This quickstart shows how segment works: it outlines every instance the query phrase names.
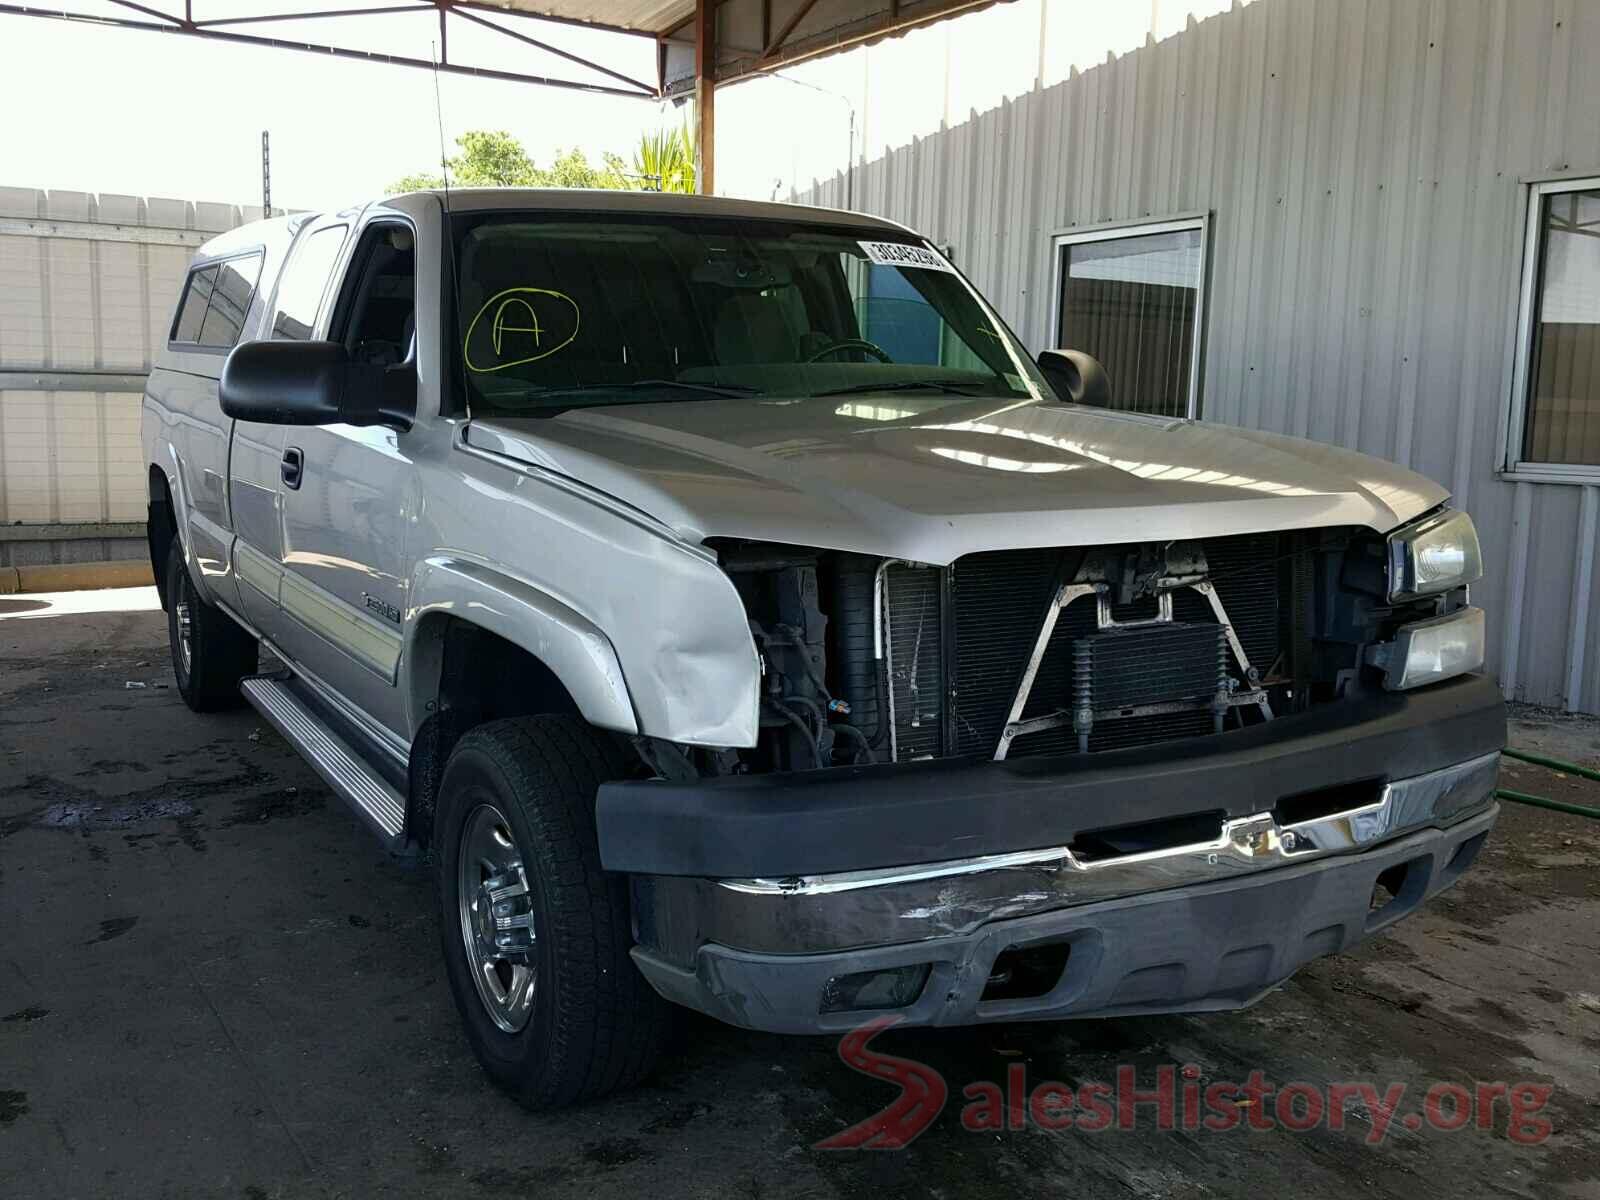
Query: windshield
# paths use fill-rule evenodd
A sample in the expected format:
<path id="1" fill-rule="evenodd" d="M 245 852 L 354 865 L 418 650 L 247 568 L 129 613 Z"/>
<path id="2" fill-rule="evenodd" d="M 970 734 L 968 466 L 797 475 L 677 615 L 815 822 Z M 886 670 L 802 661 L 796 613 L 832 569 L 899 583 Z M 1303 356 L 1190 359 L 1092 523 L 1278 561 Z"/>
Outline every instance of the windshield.
<path id="1" fill-rule="evenodd" d="M 889 240 L 864 240 L 859 232 L 767 221 L 656 215 L 633 217 L 516 213 L 456 220 L 459 295 L 457 338 L 471 413 L 541 417 L 579 406 L 762 396 L 794 397 L 926 388 L 966 395 L 1024 399 L 1045 390 L 1025 352 L 942 255 L 909 235 Z"/>

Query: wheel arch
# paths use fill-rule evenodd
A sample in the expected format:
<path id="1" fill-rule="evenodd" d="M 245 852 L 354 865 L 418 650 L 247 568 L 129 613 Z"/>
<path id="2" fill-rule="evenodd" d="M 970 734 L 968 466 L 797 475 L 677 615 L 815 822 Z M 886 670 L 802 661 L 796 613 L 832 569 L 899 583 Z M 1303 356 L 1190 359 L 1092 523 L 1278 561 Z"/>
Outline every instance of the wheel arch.
<path id="1" fill-rule="evenodd" d="M 639 727 L 615 648 L 597 625 L 555 597 L 484 564 L 460 557 L 434 556 L 421 561 L 413 575 L 402 674 L 411 726 L 415 730 L 437 707 L 451 631 L 463 626 L 491 635 L 547 670 L 578 712 L 593 726 L 631 734 Z"/>
<path id="2" fill-rule="evenodd" d="M 410 754 L 408 831 L 422 846 L 431 844 L 433 810 L 443 769 L 456 742 L 469 730 L 491 719 L 547 713 L 570 713 L 597 727 L 631 735 L 639 728 L 614 649 L 599 628 L 559 600 L 480 563 L 436 556 L 421 563 L 415 575 L 401 678 L 415 735 Z"/>
<path id="3" fill-rule="evenodd" d="M 152 570 L 162 609 L 166 610 L 169 606 L 166 577 L 166 565 L 172 543 L 179 535 L 178 519 L 174 503 L 172 489 L 165 473 L 159 465 L 151 464 L 148 469 L 147 542 Z"/>

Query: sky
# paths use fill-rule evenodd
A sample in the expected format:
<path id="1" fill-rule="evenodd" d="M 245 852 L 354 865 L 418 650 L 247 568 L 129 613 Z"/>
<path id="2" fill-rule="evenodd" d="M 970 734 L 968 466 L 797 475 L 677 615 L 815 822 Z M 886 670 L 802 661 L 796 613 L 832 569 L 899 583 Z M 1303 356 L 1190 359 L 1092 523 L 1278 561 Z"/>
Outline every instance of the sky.
<path id="1" fill-rule="evenodd" d="M 440 138 L 433 77 L 429 71 L 0 13 L 0 185 L 260 204 L 260 131 L 270 130 L 274 207 L 330 209 L 372 198 L 402 175 L 437 168 Z M 1016 0 L 863 48 L 786 68 L 782 78 L 748 80 L 720 90 L 718 107 L 717 191 L 752 198 L 780 198 L 842 168 L 852 154 L 866 160 L 1038 86 L 1048 86 L 1106 59 L 1227 7 L 1228 0 Z M 444 74 L 439 83 L 447 141 L 468 129 L 506 129 L 518 137 L 538 163 L 575 144 L 597 162 L 605 150 L 630 160 L 641 133 L 683 121 L 690 107 Z M 438 25 L 428 12 L 351 21 L 276 23 L 278 37 L 326 41 L 363 37 L 377 49 L 430 58 Z M 542 24 L 540 37 L 649 81 L 654 78 L 654 44 L 648 40 Z M 539 74 L 573 69 L 455 19 L 450 36 L 451 56 Z M 195 0 L 196 16 L 217 15 L 240 4 Z M 286 10 L 291 0 L 249 0 L 249 11 Z M 103 0 L 60 0 L 80 11 L 110 11 Z M 177 0 L 148 0 L 171 9 Z"/>
<path id="2" fill-rule="evenodd" d="M 260 204 L 260 131 L 270 130 L 274 207 L 331 208 L 370 198 L 403 174 L 437 169 L 440 153 L 432 72 L 144 32 L 0 14 L 0 180 L 0 184 Z M 559 148 L 580 144 L 595 162 L 606 149 L 630 159 L 641 133 L 683 116 L 654 102 L 440 74 L 440 93 L 447 138 L 473 128 L 507 129 L 519 137 L 537 161 L 548 162 Z M 653 41 L 548 27 L 550 41 L 592 48 L 597 35 L 611 44 L 605 61 L 626 63 L 648 82 L 655 77 Z M 436 22 L 423 13 L 424 25 L 405 38 L 378 23 L 366 34 L 399 51 L 429 59 Z M 360 21 L 279 24 L 277 36 L 347 40 L 363 36 Z M 558 64 L 530 51 L 521 68 L 532 73 L 554 73 Z M 465 55 L 470 48 L 453 28 L 451 53 Z M 251 0 L 254 11 L 271 5 Z"/>

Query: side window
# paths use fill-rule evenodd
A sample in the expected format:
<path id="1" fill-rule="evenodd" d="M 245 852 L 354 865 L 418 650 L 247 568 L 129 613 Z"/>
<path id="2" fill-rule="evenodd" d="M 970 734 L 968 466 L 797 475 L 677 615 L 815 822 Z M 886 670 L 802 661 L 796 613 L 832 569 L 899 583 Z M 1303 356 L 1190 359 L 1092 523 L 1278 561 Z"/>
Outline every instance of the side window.
<path id="1" fill-rule="evenodd" d="M 171 341 L 183 343 L 197 343 L 211 293 L 214 288 L 217 271 L 217 266 L 210 266 L 190 273 L 174 326 Z"/>
<path id="2" fill-rule="evenodd" d="M 309 340 L 315 328 L 320 305 L 336 260 L 349 228 L 341 224 L 317 230 L 296 246 L 280 280 L 270 335 L 271 340 Z"/>
<path id="3" fill-rule="evenodd" d="M 261 256 L 254 255 L 220 262 L 198 341 L 202 346 L 223 348 L 233 347 L 239 340 L 261 268 Z"/>
<path id="4" fill-rule="evenodd" d="M 387 366 L 401 363 L 409 356 L 415 328 L 415 237 L 409 226 L 384 222 L 366 228 L 352 260 L 335 313 L 330 336 L 344 344 L 352 360 Z"/>
<path id="5" fill-rule="evenodd" d="M 257 283 L 262 261 L 259 252 L 207 265 L 191 271 L 174 323 L 171 339 L 174 343 L 187 343 L 211 349 L 229 349 L 238 342 Z"/>

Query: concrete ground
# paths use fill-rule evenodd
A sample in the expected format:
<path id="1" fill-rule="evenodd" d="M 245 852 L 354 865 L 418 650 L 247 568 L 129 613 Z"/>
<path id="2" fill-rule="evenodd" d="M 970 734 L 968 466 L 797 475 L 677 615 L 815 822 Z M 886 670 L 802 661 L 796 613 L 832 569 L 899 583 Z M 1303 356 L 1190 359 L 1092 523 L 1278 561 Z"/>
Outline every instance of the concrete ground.
<path id="1" fill-rule="evenodd" d="M 390 863 L 305 765 L 249 711 L 195 717 L 170 687 L 164 626 L 151 588 L 47 597 L 0 597 L 0 1196 L 704 1196 L 708 1197 L 1087 1196 L 1600 1196 L 1600 827 L 1580 819 L 1512 805 L 1466 880 L 1427 909 L 1351 953 L 1318 962 L 1254 1009 L 1240 1014 L 884 1034 L 874 1046 L 935 1066 L 950 1083 L 950 1101 L 930 1129 L 903 1151 L 828 1151 L 813 1144 L 880 1109 L 895 1089 L 842 1066 L 834 1042 L 751 1035 L 692 1018 L 651 1084 L 630 1095 L 554 1116 L 525 1114 L 484 1083 L 462 1038 L 440 968 L 430 882 L 424 870 Z M 1147 1111 L 1134 1131 L 965 1131 L 962 1087 L 1022 1068 L 1030 1081 L 1113 1082 L 1123 1063 L 1149 1088 L 1163 1065 L 1196 1064 L 1206 1085 L 1262 1071 L 1268 1081 L 1405 1083 L 1409 1089 L 1383 1141 L 1368 1145 L 1384 1111 L 1351 1099 L 1343 1130 L 1159 1132 Z M 1549 1138 L 1530 1146 L 1509 1138 L 1503 1101 L 1486 1129 L 1407 1129 L 1429 1084 L 1547 1084 Z M 1597 724 L 1534 714 L 1516 734 L 1600 762 Z M 1518 767 L 1507 786 L 1600 805 L 1600 786 Z"/>

